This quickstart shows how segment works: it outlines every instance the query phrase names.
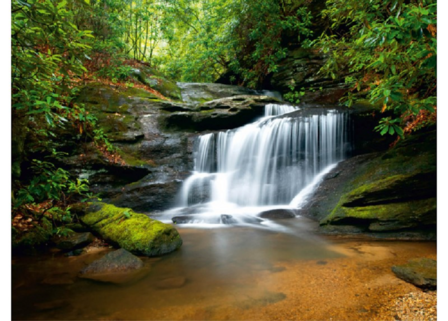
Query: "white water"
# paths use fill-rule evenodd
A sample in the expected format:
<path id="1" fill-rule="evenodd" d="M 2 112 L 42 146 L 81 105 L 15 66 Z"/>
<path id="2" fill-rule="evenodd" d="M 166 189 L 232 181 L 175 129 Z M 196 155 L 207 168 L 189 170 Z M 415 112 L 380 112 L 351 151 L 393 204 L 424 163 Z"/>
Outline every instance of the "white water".
<path id="1" fill-rule="evenodd" d="M 291 117 L 277 117 L 298 110 L 298 108 L 286 105 L 269 104 L 265 108 L 265 116 L 257 121 L 237 129 L 200 136 L 195 147 L 195 167 L 193 173 L 184 183 L 180 192 L 179 207 L 168 212 L 170 217 L 184 215 L 183 220 L 177 223 L 216 224 L 263 224 L 268 222 L 257 217 L 260 212 L 272 209 L 297 209 L 303 206 L 306 201 L 327 173 L 345 156 L 348 143 L 347 131 L 348 121 L 346 114 L 332 110 L 317 109 L 314 114 Z"/>

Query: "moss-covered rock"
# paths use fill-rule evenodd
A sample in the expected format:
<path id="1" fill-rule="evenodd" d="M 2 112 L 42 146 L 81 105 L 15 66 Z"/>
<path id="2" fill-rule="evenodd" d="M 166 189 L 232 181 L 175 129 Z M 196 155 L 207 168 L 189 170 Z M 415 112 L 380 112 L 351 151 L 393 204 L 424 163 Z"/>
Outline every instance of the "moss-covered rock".
<path id="1" fill-rule="evenodd" d="M 434 239 L 436 234 L 436 137 L 435 130 L 428 130 L 401 141 L 393 148 L 385 152 L 358 156 L 341 163 L 325 177 L 309 204 L 305 206 L 301 213 L 319 220 L 323 231 L 330 233 L 370 233 L 376 236 L 386 235 L 390 237 L 393 232 L 399 237 L 401 232 L 406 239 L 410 232 L 415 232 L 411 238 Z"/>
<path id="2" fill-rule="evenodd" d="M 182 101 L 181 90 L 175 82 L 169 79 L 164 75 L 160 72 L 155 69 L 148 66 L 143 66 L 139 69 L 133 69 L 131 76 L 133 77 L 142 83 L 151 87 L 159 92 L 164 96 L 172 99 Z"/>
<path id="3" fill-rule="evenodd" d="M 182 240 L 176 229 L 170 225 L 154 220 L 143 214 L 136 213 L 132 210 L 128 208 L 119 208 L 113 205 L 102 203 L 87 203 L 85 210 L 85 215 L 81 216 L 81 221 L 106 240 L 119 246 L 133 253 L 148 256 L 154 256 L 169 253 L 179 248 L 182 244 Z"/>

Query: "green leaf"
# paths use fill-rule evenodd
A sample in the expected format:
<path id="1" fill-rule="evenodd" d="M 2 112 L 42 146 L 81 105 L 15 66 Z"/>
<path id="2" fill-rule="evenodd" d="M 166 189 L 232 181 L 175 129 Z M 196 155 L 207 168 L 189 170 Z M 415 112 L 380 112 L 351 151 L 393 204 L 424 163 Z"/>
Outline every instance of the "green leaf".
<path id="1" fill-rule="evenodd" d="M 385 135 L 388 131 L 389 130 L 389 126 L 387 124 L 380 133 L 381 135 Z"/>

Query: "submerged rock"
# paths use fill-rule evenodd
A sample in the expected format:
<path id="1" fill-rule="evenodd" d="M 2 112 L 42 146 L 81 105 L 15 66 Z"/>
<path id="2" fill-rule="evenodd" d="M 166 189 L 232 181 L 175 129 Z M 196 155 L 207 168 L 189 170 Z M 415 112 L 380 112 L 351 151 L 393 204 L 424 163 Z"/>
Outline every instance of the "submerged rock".
<path id="1" fill-rule="evenodd" d="M 408 263 L 403 265 L 393 266 L 392 269 L 396 276 L 403 280 L 423 289 L 429 289 L 434 290 L 437 286 L 437 261 L 432 259 L 424 258 L 410 260 Z"/>
<path id="2" fill-rule="evenodd" d="M 135 281 L 147 274 L 140 271 L 144 266 L 142 260 L 123 249 L 120 249 L 109 253 L 100 259 L 93 262 L 80 271 L 80 277 L 103 282 L 118 283 L 127 283 L 131 281 Z"/>
<path id="3" fill-rule="evenodd" d="M 122 248 L 136 254 L 148 256 L 154 256 L 169 253 L 179 248 L 182 244 L 182 240 L 178 232 L 173 226 L 154 220 L 143 214 L 136 213 L 132 210 L 128 208 L 120 208 L 110 204 L 100 203 L 86 203 L 86 205 L 81 205 L 82 210 L 85 214 L 81 217 L 81 221 L 104 239 L 112 244 L 116 244 Z"/>

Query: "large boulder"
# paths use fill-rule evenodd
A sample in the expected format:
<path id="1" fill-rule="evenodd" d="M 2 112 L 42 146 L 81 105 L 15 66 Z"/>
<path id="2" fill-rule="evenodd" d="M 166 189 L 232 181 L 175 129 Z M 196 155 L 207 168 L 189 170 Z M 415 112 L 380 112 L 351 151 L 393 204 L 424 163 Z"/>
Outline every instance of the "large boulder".
<path id="1" fill-rule="evenodd" d="M 155 256 L 169 253 L 179 248 L 182 244 L 182 240 L 178 232 L 173 226 L 154 220 L 143 214 L 136 213 L 132 210 L 128 208 L 120 208 L 110 204 L 97 202 L 75 206 L 73 210 L 81 214 L 81 221 L 105 240 L 135 254 L 149 256 Z"/>
<path id="2" fill-rule="evenodd" d="M 82 278 L 103 282 L 120 284 L 138 280 L 145 275 L 147 271 L 141 270 L 145 267 L 143 261 L 129 252 L 123 249 L 119 249 L 109 253 L 100 259 L 93 262 L 81 270 L 79 276 Z"/>
<path id="3" fill-rule="evenodd" d="M 420 239 L 436 239 L 436 137 L 435 130 L 428 130 L 401 141 L 393 148 L 385 152 L 357 156 L 342 162 L 326 176 L 308 204 L 302 210 L 300 214 L 319 220 L 322 231 L 329 233 L 366 233 L 380 237 L 386 237 Z"/>

